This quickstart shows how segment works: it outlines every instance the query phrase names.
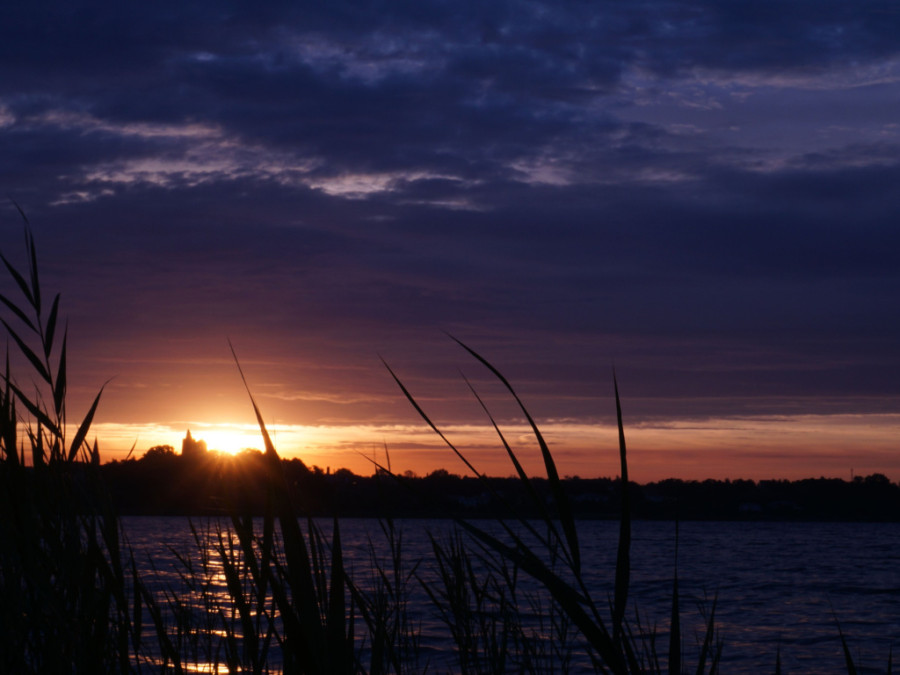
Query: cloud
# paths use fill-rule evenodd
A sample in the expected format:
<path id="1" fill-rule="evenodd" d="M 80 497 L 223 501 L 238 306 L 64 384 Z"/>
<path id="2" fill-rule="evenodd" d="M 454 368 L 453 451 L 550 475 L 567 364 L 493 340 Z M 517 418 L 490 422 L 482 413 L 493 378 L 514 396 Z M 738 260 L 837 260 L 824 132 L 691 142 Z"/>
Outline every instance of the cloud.
<path id="1" fill-rule="evenodd" d="M 746 13 L 714 2 L 586 6 L 573 3 L 561 6 L 536 4 L 519 13 L 474 8 L 448 16 L 439 6 L 427 5 L 418 13 L 371 5 L 360 9 L 255 11 L 245 8 L 227 12 L 118 10 L 110 16 L 60 9 L 45 23 L 56 30 L 56 53 L 33 61 L 11 60 L 12 77 L 2 97 L 15 119 L 44 120 L 46 148 L 70 147 L 51 138 L 49 121 L 75 139 L 89 138 L 80 167 L 84 183 L 143 183 L 188 189 L 200 183 L 245 177 L 323 189 L 330 195 L 357 197 L 387 191 L 402 200 L 397 178 L 411 184 L 421 177 L 441 177 L 462 186 L 520 180 L 528 184 L 667 182 L 697 179 L 697 161 L 714 166 L 726 148 L 701 147 L 706 157 L 695 154 L 702 133 L 687 141 L 674 125 L 630 125 L 617 118 L 619 106 L 640 102 L 639 88 L 655 100 L 719 111 L 736 86 L 751 98 L 773 86 L 774 73 L 788 73 L 776 86 L 797 90 L 813 56 L 822 59 L 818 73 L 832 73 L 835 59 L 867 56 L 865 83 L 890 83 L 887 45 L 868 54 L 858 48 L 884 29 L 862 9 L 851 18 L 833 8 L 781 13 L 768 6 Z M 72 92 L 49 73 L 63 57 L 65 66 L 87 84 Z M 83 185 L 68 185 L 63 200 L 106 192 Z M 457 194 L 440 198 L 440 204 L 477 204 Z M 641 87 L 622 74 L 645 72 L 651 77 Z M 101 63 L 98 43 L 117 32 Z M 790 49 L 760 49 L 788 38 Z M 11 47 L 35 48 L 10 34 Z M 16 134 L 35 130 L 20 122 Z M 719 72 L 739 78 L 731 85 Z"/>

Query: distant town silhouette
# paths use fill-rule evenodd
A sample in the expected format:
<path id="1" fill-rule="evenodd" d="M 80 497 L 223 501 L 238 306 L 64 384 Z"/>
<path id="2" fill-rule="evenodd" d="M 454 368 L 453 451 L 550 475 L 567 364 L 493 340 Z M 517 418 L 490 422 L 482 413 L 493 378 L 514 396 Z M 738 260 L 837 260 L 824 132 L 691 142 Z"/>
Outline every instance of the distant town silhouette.
<path id="1" fill-rule="evenodd" d="M 812 478 L 801 480 L 671 480 L 629 485 L 631 504 L 635 518 L 697 520 L 811 520 L 900 521 L 900 487 L 878 473 L 849 481 L 832 478 Z M 408 471 L 397 477 L 375 468 L 370 476 L 357 475 L 344 467 L 335 471 L 305 464 L 301 459 L 280 459 L 292 499 L 300 512 L 310 515 L 420 517 L 503 517 L 510 506 L 518 515 L 533 510 L 519 478 L 458 476 L 440 468 L 422 477 Z M 111 494 L 122 514 L 210 515 L 225 513 L 235 507 L 262 514 L 265 508 L 264 480 L 266 468 L 262 451 L 249 449 L 234 455 L 216 452 L 188 431 L 179 455 L 171 445 L 152 446 L 140 459 L 116 460 L 101 467 Z M 621 481 L 617 479 L 568 477 L 563 481 L 577 517 L 618 519 L 620 512 Z M 548 486 L 544 479 L 534 478 L 534 488 L 551 503 Z M 501 504 L 491 493 L 501 496 Z"/>

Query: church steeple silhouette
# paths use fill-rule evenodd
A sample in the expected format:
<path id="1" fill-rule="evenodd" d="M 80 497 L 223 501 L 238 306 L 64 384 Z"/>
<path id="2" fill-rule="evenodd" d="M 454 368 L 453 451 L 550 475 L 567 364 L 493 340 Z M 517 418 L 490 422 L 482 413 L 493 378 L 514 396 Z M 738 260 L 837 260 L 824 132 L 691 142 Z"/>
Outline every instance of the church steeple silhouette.
<path id="1" fill-rule="evenodd" d="M 205 441 L 201 440 L 194 440 L 191 434 L 190 430 L 188 430 L 186 436 L 183 440 L 182 445 L 182 456 L 186 458 L 197 458 L 205 456 L 207 452 L 207 446 Z"/>

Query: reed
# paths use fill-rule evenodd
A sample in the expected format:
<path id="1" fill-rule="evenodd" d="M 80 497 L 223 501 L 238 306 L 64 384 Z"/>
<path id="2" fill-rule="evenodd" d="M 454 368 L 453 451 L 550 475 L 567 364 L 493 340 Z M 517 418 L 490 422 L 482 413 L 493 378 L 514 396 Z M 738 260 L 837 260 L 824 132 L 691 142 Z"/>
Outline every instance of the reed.
<path id="1" fill-rule="evenodd" d="M 0 401 L 0 540 L 0 627 L 4 647 L 0 652 L 0 671 L 13 673 L 70 673 L 127 671 L 130 648 L 138 639 L 133 629 L 132 604 L 117 515 L 105 495 L 98 475 L 99 453 L 96 441 L 91 445 L 86 440 L 102 391 L 102 387 L 71 438 L 67 437 L 66 329 L 59 331 L 59 294 L 46 306 L 41 289 L 35 244 L 24 212 L 27 269 L 22 272 L 1 253 L 0 257 L 22 298 L 18 300 L 0 294 L 0 300 L 15 318 L 15 324 L 2 320 L 8 336 L 31 370 L 33 394 L 13 378 L 8 351 Z"/>
<path id="2" fill-rule="evenodd" d="M 398 673 L 423 673 L 427 667 L 423 662 L 419 633 L 420 623 L 410 617 L 410 598 L 421 560 L 408 560 L 404 553 L 403 533 L 389 517 L 378 521 L 384 540 L 380 545 L 369 538 L 369 552 L 368 579 L 365 585 L 355 582 L 348 573 L 348 587 L 358 607 L 369 636 L 363 647 L 368 651 L 368 660 L 361 655 L 359 662 L 361 666 L 368 665 L 368 672 L 374 675 L 391 672 Z"/>
<path id="3" fill-rule="evenodd" d="M 625 618 L 630 579 L 631 520 L 628 492 L 627 454 L 622 411 L 617 382 L 613 375 L 622 481 L 622 506 L 611 614 L 607 623 L 583 576 L 577 527 L 551 452 L 534 419 L 510 383 L 495 366 L 469 346 L 453 338 L 467 352 L 499 381 L 514 401 L 527 422 L 541 454 L 556 512 L 551 514 L 538 495 L 515 452 L 481 398 L 470 385 L 473 394 L 482 406 L 527 493 L 542 516 L 539 527 L 519 516 L 509 507 L 509 518 L 498 520 L 499 534 L 471 521 L 457 519 L 458 526 L 483 548 L 532 578 L 548 593 L 556 609 L 572 624 L 598 671 L 618 674 L 662 672 L 654 650 L 642 643 L 655 640 L 655 634 L 630 628 Z M 717 673 L 721 647 L 715 642 L 714 609 L 710 614 L 697 661 L 697 673 Z M 490 489 L 487 479 L 445 435 L 432 420 L 390 367 L 387 368 L 407 399 L 422 418 L 475 475 Z M 671 643 L 667 661 L 667 672 L 680 672 L 685 662 L 681 645 L 674 639 L 680 635 L 680 617 L 676 574 L 673 584 L 673 600 L 670 624 Z"/>

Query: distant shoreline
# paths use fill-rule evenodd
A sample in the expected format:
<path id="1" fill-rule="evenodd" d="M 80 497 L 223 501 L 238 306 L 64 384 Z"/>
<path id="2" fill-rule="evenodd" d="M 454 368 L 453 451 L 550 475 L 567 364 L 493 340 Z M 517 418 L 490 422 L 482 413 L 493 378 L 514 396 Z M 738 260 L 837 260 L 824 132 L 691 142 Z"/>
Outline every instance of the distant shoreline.
<path id="1" fill-rule="evenodd" d="M 637 520 L 660 521 L 834 522 L 900 522 L 900 487 L 880 473 L 848 481 L 841 479 L 688 481 L 671 479 L 643 484 L 629 483 L 632 517 Z M 281 461 L 285 481 L 298 512 L 310 516 L 425 518 L 456 517 L 468 518 L 541 517 L 519 479 L 463 477 L 439 470 L 420 478 L 411 474 L 395 477 L 383 472 L 363 477 L 344 469 L 328 473 L 294 459 Z M 174 454 L 105 464 L 99 468 L 115 505 L 121 515 L 227 515 L 232 509 L 259 514 L 265 513 L 262 456 L 253 454 L 235 458 L 215 455 L 190 459 Z M 621 514 L 621 481 L 608 478 L 567 478 L 562 480 L 574 517 L 585 520 L 617 520 Z M 554 506 L 546 479 L 533 478 L 531 484 L 552 515 Z"/>
<path id="2" fill-rule="evenodd" d="M 847 524 L 900 525 L 900 520 L 801 519 L 729 519 L 717 518 L 695 519 L 655 518 L 634 517 L 632 523 L 724 523 L 771 524 Z M 459 518 L 474 522 L 499 520 L 500 516 L 484 515 L 472 515 L 446 516 L 405 514 L 386 516 L 347 513 L 338 515 L 328 514 L 302 514 L 299 518 L 328 519 L 335 517 L 339 519 L 366 520 L 378 521 L 386 518 L 408 521 L 421 521 L 452 520 Z M 175 513 L 136 513 L 122 512 L 120 516 L 126 518 L 228 518 L 230 514 L 223 512 Z M 612 517 L 585 517 L 575 516 L 576 522 L 603 522 L 618 523 L 619 519 Z M 254 517 L 262 518 L 264 514 L 254 514 Z"/>

